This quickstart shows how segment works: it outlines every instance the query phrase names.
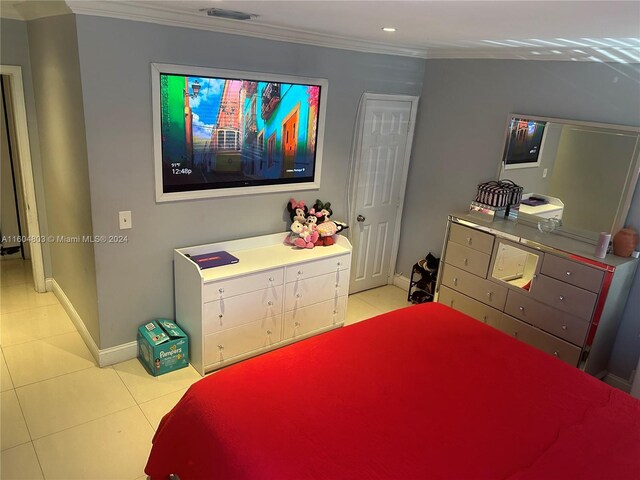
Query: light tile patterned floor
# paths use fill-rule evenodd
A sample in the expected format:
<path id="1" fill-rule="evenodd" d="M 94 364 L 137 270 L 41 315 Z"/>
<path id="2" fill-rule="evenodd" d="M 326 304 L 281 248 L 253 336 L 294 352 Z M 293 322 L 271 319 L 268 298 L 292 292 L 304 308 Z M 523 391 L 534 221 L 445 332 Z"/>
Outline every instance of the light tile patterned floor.
<path id="1" fill-rule="evenodd" d="M 34 291 L 30 265 L 20 260 L 2 260 L 0 264 L 0 411 L 1 448 L 0 475 L 3 480 L 20 479 L 77 479 L 140 480 L 145 478 L 143 470 L 151 445 L 151 439 L 163 415 L 171 409 L 190 385 L 202 377 L 191 367 L 157 377 L 149 376 L 136 358 L 110 367 L 98 368 L 67 315 L 52 293 L 39 294 Z M 352 324 L 394 309 L 410 305 L 406 300 L 406 292 L 394 286 L 387 286 L 350 296 L 346 324 Z"/>

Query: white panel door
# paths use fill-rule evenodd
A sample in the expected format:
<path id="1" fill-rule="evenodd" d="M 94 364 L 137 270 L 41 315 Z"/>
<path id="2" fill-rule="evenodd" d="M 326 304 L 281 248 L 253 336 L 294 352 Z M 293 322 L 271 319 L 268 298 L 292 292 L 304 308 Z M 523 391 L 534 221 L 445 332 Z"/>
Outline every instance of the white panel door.
<path id="1" fill-rule="evenodd" d="M 363 114 L 360 118 L 361 124 L 360 142 L 354 175 L 355 198 L 352 210 L 354 214 L 351 226 L 354 245 L 350 293 L 356 292 L 392 283 L 399 233 L 399 225 L 413 131 L 412 125 L 414 120 L 417 99 L 397 100 L 389 95 L 390 99 L 365 99 Z"/>

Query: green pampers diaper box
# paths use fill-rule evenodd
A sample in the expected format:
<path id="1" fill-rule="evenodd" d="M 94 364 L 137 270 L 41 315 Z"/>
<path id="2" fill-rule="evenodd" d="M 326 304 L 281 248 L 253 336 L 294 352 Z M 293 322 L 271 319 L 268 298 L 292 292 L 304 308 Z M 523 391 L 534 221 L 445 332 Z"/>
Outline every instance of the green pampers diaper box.
<path id="1" fill-rule="evenodd" d="M 138 351 L 138 357 L 150 374 L 156 376 L 185 367 L 189 364 L 188 355 L 188 337 L 176 324 L 169 320 L 160 319 L 148 323 L 139 327 L 137 335 Z"/>

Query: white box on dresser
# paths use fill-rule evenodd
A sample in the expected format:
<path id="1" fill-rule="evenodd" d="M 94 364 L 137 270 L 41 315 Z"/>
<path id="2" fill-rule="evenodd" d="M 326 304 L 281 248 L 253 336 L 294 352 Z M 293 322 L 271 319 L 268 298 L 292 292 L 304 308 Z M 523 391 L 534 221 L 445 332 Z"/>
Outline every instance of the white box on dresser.
<path id="1" fill-rule="evenodd" d="M 174 265 L 176 320 L 189 336 L 191 364 L 203 375 L 208 372 L 302 339 L 343 325 L 346 312 L 351 258 L 351 245 L 346 237 L 337 235 L 335 245 L 301 249 L 282 244 L 286 233 L 274 234 L 178 249 L 174 250 Z M 239 259 L 238 263 L 201 270 L 188 256 L 225 250 Z"/>
<path id="2" fill-rule="evenodd" d="M 638 262 L 635 258 L 624 258 L 608 255 L 603 259 L 594 257 L 595 245 L 555 234 L 545 234 L 530 226 L 507 219 L 484 222 L 469 214 L 449 215 L 449 219 L 436 289 L 436 301 L 446 304 L 494 327 L 589 373 L 600 377 L 606 374 L 607 365 Z"/>

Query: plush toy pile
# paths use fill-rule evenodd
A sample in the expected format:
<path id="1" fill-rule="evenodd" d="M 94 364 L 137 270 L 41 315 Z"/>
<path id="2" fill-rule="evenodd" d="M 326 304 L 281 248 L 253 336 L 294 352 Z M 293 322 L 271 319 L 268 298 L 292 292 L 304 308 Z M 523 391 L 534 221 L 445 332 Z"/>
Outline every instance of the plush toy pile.
<path id="1" fill-rule="evenodd" d="M 314 205 L 310 208 L 307 207 L 304 201 L 298 201 L 292 198 L 287 205 L 287 207 L 292 223 L 290 228 L 291 232 L 285 239 L 286 244 L 302 248 L 312 248 L 316 246 L 329 246 L 335 243 L 333 236 L 348 227 L 345 223 L 331 220 L 332 211 L 330 202 L 325 203 L 318 199 Z"/>

